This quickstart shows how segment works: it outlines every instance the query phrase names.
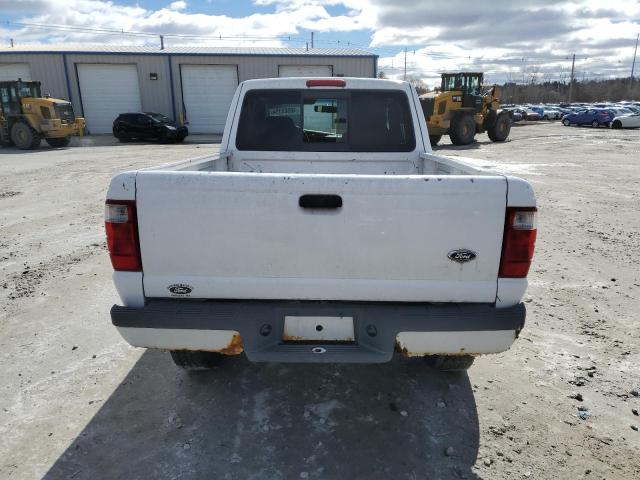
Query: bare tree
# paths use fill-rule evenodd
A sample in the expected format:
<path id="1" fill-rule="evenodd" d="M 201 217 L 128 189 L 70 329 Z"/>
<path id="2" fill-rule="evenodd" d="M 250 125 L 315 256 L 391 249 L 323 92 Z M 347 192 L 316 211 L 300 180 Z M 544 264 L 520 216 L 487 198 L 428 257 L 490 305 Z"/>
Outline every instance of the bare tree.
<path id="1" fill-rule="evenodd" d="M 567 100 L 569 93 L 569 85 L 565 74 L 561 76 L 559 81 L 545 81 L 533 84 L 526 84 L 504 83 L 501 101 L 505 103 L 559 103 Z M 640 83 L 634 83 L 631 89 L 629 85 L 629 77 L 616 79 L 575 81 L 573 88 L 573 102 L 582 102 L 615 101 L 636 99 L 640 97 Z"/>
<path id="2" fill-rule="evenodd" d="M 408 75 L 406 80 L 414 87 L 419 95 L 421 95 L 428 92 L 428 87 L 426 83 L 421 79 L 418 78 L 414 76 L 410 76 Z"/>

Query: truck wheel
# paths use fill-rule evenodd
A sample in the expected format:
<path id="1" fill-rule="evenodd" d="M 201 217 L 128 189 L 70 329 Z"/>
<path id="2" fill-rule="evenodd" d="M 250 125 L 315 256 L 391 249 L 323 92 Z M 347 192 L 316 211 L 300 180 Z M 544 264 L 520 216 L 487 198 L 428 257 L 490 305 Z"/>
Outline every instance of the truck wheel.
<path id="1" fill-rule="evenodd" d="M 497 119 L 493 126 L 489 128 L 488 133 L 489 138 L 494 142 L 501 142 L 505 141 L 508 137 L 510 132 L 511 124 L 508 114 L 500 114 Z"/>
<path id="2" fill-rule="evenodd" d="M 40 134 L 28 125 L 19 121 L 13 125 L 11 129 L 11 140 L 19 149 L 26 150 L 36 149 L 40 144 L 41 140 Z"/>
<path id="3" fill-rule="evenodd" d="M 442 137 L 442 135 L 429 135 L 430 142 L 431 146 L 436 146 L 441 139 Z"/>
<path id="4" fill-rule="evenodd" d="M 68 137 L 51 138 L 47 138 L 45 139 L 46 141 L 51 147 L 56 148 L 65 147 L 69 145 L 71 140 L 70 136 L 66 136 Z"/>
<path id="5" fill-rule="evenodd" d="M 449 135 L 451 140 L 454 145 L 467 145 L 473 142 L 476 131 L 476 127 L 473 118 L 469 115 L 460 115 L 453 119 Z"/>
<path id="6" fill-rule="evenodd" d="M 474 357 L 470 355 L 428 355 L 424 357 L 427 363 L 431 368 L 442 371 L 464 371 L 470 368 L 474 361 Z"/>
<path id="7" fill-rule="evenodd" d="M 173 360 L 176 365 L 186 370 L 207 370 L 219 364 L 223 358 L 222 354 L 214 352 L 178 350 L 171 350 L 170 353 Z"/>

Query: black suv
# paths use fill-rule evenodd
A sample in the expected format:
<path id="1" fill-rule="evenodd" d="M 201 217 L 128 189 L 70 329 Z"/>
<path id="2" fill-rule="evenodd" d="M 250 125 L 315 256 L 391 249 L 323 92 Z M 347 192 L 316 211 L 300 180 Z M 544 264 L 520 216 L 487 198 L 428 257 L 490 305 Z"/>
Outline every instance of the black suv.
<path id="1" fill-rule="evenodd" d="M 144 140 L 153 139 L 165 142 L 171 141 L 176 142 L 181 142 L 188 134 L 188 128 L 180 125 L 161 114 L 146 112 L 144 113 L 127 113 L 121 114 L 113 121 L 113 135 L 122 142 L 137 139 Z"/>

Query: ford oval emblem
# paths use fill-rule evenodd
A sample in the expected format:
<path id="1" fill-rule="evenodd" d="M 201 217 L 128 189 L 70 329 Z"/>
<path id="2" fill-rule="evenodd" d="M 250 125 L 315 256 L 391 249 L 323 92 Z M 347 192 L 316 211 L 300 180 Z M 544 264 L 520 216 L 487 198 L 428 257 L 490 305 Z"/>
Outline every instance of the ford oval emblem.
<path id="1" fill-rule="evenodd" d="M 465 263 L 473 260 L 477 257 L 476 253 L 470 250 L 466 249 L 457 249 L 448 253 L 447 256 L 450 260 L 460 263 Z"/>
<path id="2" fill-rule="evenodd" d="M 185 284 L 174 284 L 167 287 L 170 292 L 174 295 L 186 295 L 190 294 L 193 290 L 193 287 L 189 285 Z"/>

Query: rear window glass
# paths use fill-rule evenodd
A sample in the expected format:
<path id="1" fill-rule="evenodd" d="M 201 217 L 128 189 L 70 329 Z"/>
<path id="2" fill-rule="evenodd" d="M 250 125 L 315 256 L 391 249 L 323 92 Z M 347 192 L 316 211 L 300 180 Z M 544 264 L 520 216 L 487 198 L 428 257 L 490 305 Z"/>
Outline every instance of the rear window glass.
<path id="1" fill-rule="evenodd" d="M 344 151 L 365 152 L 388 151 L 412 151 L 415 147 L 415 137 L 407 95 L 401 91 L 379 90 L 366 90 L 348 91 L 315 90 L 252 90 L 245 95 L 241 110 L 236 142 L 237 150 L 280 151 Z"/>

